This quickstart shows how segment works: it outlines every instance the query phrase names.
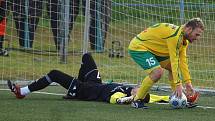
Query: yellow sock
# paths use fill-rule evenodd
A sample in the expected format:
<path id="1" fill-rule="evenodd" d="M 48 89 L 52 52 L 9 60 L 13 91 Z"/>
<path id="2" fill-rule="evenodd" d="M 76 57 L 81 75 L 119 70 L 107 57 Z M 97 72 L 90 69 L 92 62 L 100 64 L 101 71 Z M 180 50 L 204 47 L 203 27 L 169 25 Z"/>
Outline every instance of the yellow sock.
<path id="1" fill-rule="evenodd" d="M 176 87 L 176 84 L 172 81 L 174 80 L 170 80 L 170 84 L 172 91 L 175 91 Z"/>
<path id="2" fill-rule="evenodd" d="M 146 76 L 144 80 L 143 80 L 141 85 L 134 99 L 134 100 L 143 99 L 144 99 L 146 95 L 149 90 L 153 85 L 154 84 L 153 79 L 152 81 L 148 75 L 147 78 Z"/>

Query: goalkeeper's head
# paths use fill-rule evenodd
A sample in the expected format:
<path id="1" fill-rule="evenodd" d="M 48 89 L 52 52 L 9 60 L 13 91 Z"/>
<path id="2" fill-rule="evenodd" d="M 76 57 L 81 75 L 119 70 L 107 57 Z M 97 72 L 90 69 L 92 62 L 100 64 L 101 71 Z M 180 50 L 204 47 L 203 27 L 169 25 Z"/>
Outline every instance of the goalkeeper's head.
<path id="1" fill-rule="evenodd" d="M 199 18 L 194 18 L 190 20 L 186 23 L 185 22 L 184 29 L 184 37 L 191 43 L 194 41 L 199 39 L 202 34 L 204 30 L 204 25 L 203 21 Z"/>

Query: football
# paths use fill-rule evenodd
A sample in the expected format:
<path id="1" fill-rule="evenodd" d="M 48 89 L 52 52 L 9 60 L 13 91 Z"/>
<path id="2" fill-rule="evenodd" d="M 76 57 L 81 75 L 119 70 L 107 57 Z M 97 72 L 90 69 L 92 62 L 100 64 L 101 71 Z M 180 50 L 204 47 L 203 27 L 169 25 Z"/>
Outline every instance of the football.
<path id="1" fill-rule="evenodd" d="M 176 97 L 176 95 L 174 95 L 170 96 L 170 98 L 169 103 L 172 108 L 177 109 L 183 108 L 186 107 L 187 102 L 187 98 L 185 94 L 183 93 L 182 92 L 182 97 L 180 98 Z"/>

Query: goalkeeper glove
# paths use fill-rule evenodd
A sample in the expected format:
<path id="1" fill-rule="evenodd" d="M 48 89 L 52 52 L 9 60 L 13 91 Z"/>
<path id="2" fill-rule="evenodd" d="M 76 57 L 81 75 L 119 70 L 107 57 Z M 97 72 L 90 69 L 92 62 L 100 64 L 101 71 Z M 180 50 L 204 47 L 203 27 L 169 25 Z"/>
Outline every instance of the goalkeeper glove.
<path id="1" fill-rule="evenodd" d="M 117 104 L 130 104 L 132 101 L 133 100 L 133 96 L 128 96 L 130 97 L 123 97 L 119 98 L 116 100 Z"/>
<path id="2" fill-rule="evenodd" d="M 200 93 L 196 91 L 192 94 L 190 94 L 186 95 L 187 99 L 188 102 L 193 104 L 197 102 L 199 98 L 200 94 Z"/>

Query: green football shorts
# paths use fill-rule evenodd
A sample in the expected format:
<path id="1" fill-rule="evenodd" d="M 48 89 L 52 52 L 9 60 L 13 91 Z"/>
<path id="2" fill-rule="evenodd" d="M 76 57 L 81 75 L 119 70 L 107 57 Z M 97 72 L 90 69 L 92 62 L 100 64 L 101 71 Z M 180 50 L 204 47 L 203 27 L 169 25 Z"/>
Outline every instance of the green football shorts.
<path id="1" fill-rule="evenodd" d="M 133 60 L 139 65 L 146 71 L 152 72 L 151 71 L 151 70 L 160 66 L 160 62 L 169 59 L 168 55 L 167 57 L 164 57 L 158 56 L 154 54 L 149 51 L 136 51 L 130 50 L 128 51 Z"/>

